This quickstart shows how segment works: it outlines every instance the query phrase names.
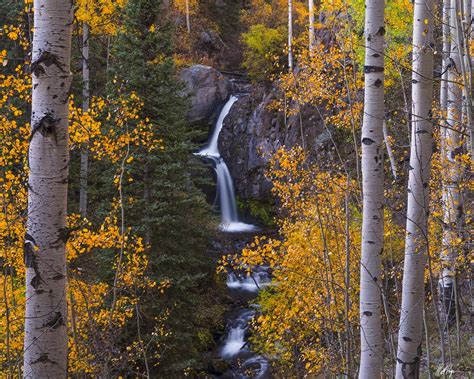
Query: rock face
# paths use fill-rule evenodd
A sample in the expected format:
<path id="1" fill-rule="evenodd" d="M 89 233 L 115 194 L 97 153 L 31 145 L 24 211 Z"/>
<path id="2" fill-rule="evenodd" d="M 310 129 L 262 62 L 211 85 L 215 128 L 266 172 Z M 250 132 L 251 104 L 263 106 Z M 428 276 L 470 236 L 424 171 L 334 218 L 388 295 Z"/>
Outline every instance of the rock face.
<path id="1" fill-rule="evenodd" d="M 301 118 L 297 115 L 288 118 L 286 126 L 283 113 L 268 109 L 275 96 L 275 92 L 266 93 L 262 91 L 250 95 L 242 95 L 232 108 L 225 122 L 219 138 L 219 149 L 227 164 L 234 179 L 237 194 L 244 199 L 255 199 L 264 201 L 270 198 L 271 184 L 265 177 L 265 171 L 268 165 L 269 157 L 281 147 L 285 145 L 289 147 L 302 144 L 301 132 L 303 132 L 305 148 L 310 152 L 310 159 L 317 159 L 323 151 L 327 156 L 329 153 L 330 136 L 316 110 L 302 109 Z"/>
<path id="2" fill-rule="evenodd" d="M 188 120 L 192 123 L 212 122 L 218 109 L 226 101 L 230 94 L 231 88 L 231 82 L 218 71 L 211 67 L 202 65 L 195 65 L 184 69 L 180 73 L 179 77 L 184 82 L 186 87 L 183 94 L 190 97 L 191 105 L 187 115 Z"/>

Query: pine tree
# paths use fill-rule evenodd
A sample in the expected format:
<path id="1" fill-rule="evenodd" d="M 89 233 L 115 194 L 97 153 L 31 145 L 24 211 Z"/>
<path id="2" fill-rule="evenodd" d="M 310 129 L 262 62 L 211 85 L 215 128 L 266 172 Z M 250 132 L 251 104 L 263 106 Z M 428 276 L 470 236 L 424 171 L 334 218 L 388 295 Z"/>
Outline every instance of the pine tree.
<path id="1" fill-rule="evenodd" d="M 201 353 L 213 345 L 210 331 L 221 319 L 221 306 L 216 305 L 219 297 L 215 294 L 214 265 L 208 254 L 211 230 L 217 225 L 203 194 L 195 185 L 195 178 L 203 175 L 201 162 L 193 156 L 196 146 L 193 141 L 203 133 L 190 128 L 185 121 L 185 114 L 188 101 L 180 95 L 182 84 L 177 79 L 172 54 L 171 38 L 172 26 L 166 15 L 166 10 L 160 0 L 129 1 L 126 11 L 125 31 L 118 36 L 113 53 L 112 72 L 110 76 L 123 81 L 122 92 L 134 92 L 144 101 L 143 114 L 156 128 L 155 132 L 163 141 L 164 149 L 152 152 L 142 151 L 132 164 L 132 171 L 136 173 L 135 185 L 130 187 L 126 196 L 132 195 L 137 198 L 137 202 L 126 211 L 130 221 L 150 245 L 150 274 L 158 280 L 169 280 L 171 284 L 163 296 L 152 299 L 144 299 L 141 307 L 147 310 L 143 313 L 160 317 L 168 314 L 165 328 L 172 334 L 165 338 L 166 350 L 151 352 L 151 356 L 160 355 L 160 375 L 178 375 L 185 367 L 195 367 Z M 151 329 L 153 319 L 144 321 Z"/>

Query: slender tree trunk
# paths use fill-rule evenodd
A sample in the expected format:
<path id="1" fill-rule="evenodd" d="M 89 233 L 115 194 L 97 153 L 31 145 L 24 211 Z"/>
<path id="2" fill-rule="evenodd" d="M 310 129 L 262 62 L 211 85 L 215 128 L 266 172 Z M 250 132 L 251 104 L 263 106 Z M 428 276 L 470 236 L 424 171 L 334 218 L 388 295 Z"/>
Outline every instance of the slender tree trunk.
<path id="1" fill-rule="evenodd" d="M 293 18 L 292 12 L 293 14 L 292 0 L 288 0 L 288 66 L 290 73 L 293 69 Z"/>
<path id="2" fill-rule="evenodd" d="M 365 10 L 365 37 L 366 45 L 364 70 L 365 78 L 364 114 L 362 130 L 362 166 L 363 215 L 360 290 L 361 357 L 360 361 L 359 378 L 377 378 L 381 376 L 383 344 L 381 326 L 381 294 L 379 286 L 381 282 L 381 255 L 383 248 L 383 195 L 384 191 L 383 180 L 383 136 L 384 102 L 384 0 L 367 0 Z"/>
<path id="3" fill-rule="evenodd" d="M 413 38 L 412 110 L 412 131 L 409 170 L 407 216 L 404 269 L 402 292 L 402 303 L 399 327 L 396 378 L 418 378 L 420 365 L 423 321 L 424 287 L 424 271 L 427 255 L 427 222 L 429 191 L 430 163 L 432 152 L 432 111 L 433 87 L 433 30 L 434 0 L 415 0 L 414 7 Z"/>
<path id="4" fill-rule="evenodd" d="M 442 120 L 443 126 L 446 121 L 446 117 L 448 97 L 448 71 L 450 63 L 449 57 L 450 53 L 450 11 L 450 0 L 444 0 L 443 3 L 442 15 L 443 25 L 442 29 L 443 33 L 442 62 L 442 74 L 440 86 L 440 106 L 442 113 Z"/>
<path id="5" fill-rule="evenodd" d="M 191 31 L 190 20 L 190 15 L 189 0 L 186 0 L 185 4 L 186 20 L 186 24 L 188 35 Z"/>
<path id="6" fill-rule="evenodd" d="M 90 104 L 90 82 L 89 59 L 89 25 L 84 22 L 83 27 L 82 63 L 83 85 L 83 106 L 82 108 L 83 112 L 88 112 Z M 86 146 L 81 149 L 80 176 L 80 201 L 79 208 L 80 214 L 85 218 L 87 214 L 88 181 L 88 147 Z"/>
<path id="7" fill-rule="evenodd" d="M 314 17 L 314 0 L 308 0 L 309 20 L 309 50 L 311 54 L 314 52 L 315 38 Z"/>
<path id="8" fill-rule="evenodd" d="M 385 144 L 391 167 L 392 174 L 395 180 L 398 178 L 397 172 L 395 158 L 392 149 L 389 138 L 388 129 L 387 125 L 385 120 L 384 119 L 383 126 L 383 132 Z"/>
<path id="9" fill-rule="evenodd" d="M 24 250 L 26 270 L 26 301 L 24 351 L 24 377 L 29 378 L 67 378 L 67 316 L 66 283 L 65 231 L 66 223 L 68 167 L 69 163 L 68 142 L 68 95 L 71 82 L 70 61 L 72 13 L 72 3 L 68 0 L 34 0 L 34 34 L 31 69 L 33 74 L 31 133 L 29 151 L 29 180 L 27 233 L 25 237 Z"/>
<path id="10" fill-rule="evenodd" d="M 461 69 L 461 47 L 459 43 L 460 38 L 451 38 L 451 43 L 448 91 L 447 110 L 447 127 L 443 129 L 442 154 L 446 163 L 443 178 L 443 206 L 444 210 L 443 225 L 443 239 L 441 257 L 443 267 L 441 277 L 439 282 L 441 294 L 443 301 L 443 319 L 449 323 L 453 322 L 456 314 L 454 296 L 454 287 L 456 271 L 455 267 L 457 254 L 455 246 L 462 217 L 462 206 L 460 186 L 461 176 L 461 167 L 456 157 L 462 152 L 462 141 L 461 136 L 463 99 Z M 456 21 L 458 8 L 453 4 L 450 15 L 452 36 L 462 32 L 459 28 L 460 23 Z"/>

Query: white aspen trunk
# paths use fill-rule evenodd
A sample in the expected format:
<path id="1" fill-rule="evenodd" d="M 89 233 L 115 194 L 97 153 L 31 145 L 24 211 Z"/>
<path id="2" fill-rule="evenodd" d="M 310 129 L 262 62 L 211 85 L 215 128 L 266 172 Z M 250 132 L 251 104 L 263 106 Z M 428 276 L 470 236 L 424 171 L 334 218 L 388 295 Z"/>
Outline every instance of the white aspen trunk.
<path id="1" fill-rule="evenodd" d="M 82 108 L 83 112 L 88 112 L 90 104 L 90 80 L 89 57 L 90 50 L 89 47 L 89 27 L 87 23 L 83 23 L 83 28 L 82 62 L 83 88 L 82 87 L 83 100 L 83 104 Z M 87 217 L 87 208 L 88 186 L 87 179 L 88 181 L 88 146 L 81 148 L 80 175 L 80 191 L 79 212 L 83 217 Z"/>
<path id="2" fill-rule="evenodd" d="M 24 250 L 26 270 L 26 299 L 24 353 L 24 378 L 67 378 L 67 322 L 65 245 L 69 154 L 68 149 L 68 95 L 71 82 L 70 61 L 72 13 L 72 3 L 68 0 L 34 0 L 34 32 L 31 69 L 33 74 L 31 133 L 29 151 L 29 181 L 27 233 L 25 237 Z"/>
<path id="3" fill-rule="evenodd" d="M 288 67 L 290 72 L 292 71 L 293 67 L 293 50 L 292 52 L 293 46 L 293 22 L 292 17 L 293 19 L 292 12 L 292 0 L 288 0 Z"/>
<path id="4" fill-rule="evenodd" d="M 389 134 L 388 132 L 388 128 L 385 120 L 384 119 L 383 126 L 383 131 L 384 139 L 387 151 L 387 155 L 388 155 L 391 167 L 393 177 L 396 180 L 398 176 L 397 173 L 395 157 L 394 156 L 390 142 Z"/>
<path id="5" fill-rule="evenodd" d="M 442 19 L 443 24 L 442 31 L 443 35 L 442 40 L 442 73 L 440 85 L 440 106 L 442 113 L 442 118 L 441 122 L 444 124 L 446 120 L 448 85 L 448 69 L 450 62 L 449 58 L 450 52 L 450 0 L 443 0 Z"/>
<path id="6" fill-rule="evenodd" d="M 458 20 L 460 24 L 462 21 L 462 30 L 459 30 L 458 35 L 459 39 L 458 43 L 462 43 L 461 47 L 463 52 L 462 59 L 463 90 L 464 104 L 463 102 L 464 120 L 470 135 L 470 144 L 468 145 L 471 155 L 471 159 L 474 159 L 474 148 L 473 144 L 474 134 L 474 121 L 473 108 L 474 90 L 472 72 L 473 66 L 472 57 L 470 54 L 470 45 L 472 40 L 474 24 L 472 19 L 474 3 L 470 0 L 458 0 L 457 4 L 458 14 L 462 13 L 462 20 Z"/>
<path id="7" fill-rule="evenodd" d="M 186 0 L 185 4 L 186 20 L 186 24 L 188 35 L 191 31 L 190 20 L 190 13 L 189 4 L 189 0 Z"/>
<path id="8" fill-rule="evenodd" d="M 315 40 L 314 16 L 314 0 L 308 0 L 309 20 L 309 50 L 311 54 L 312 54 L 314 50 Z"/>
<path id="9" fill-rule="evenodd" d="M 455 313 L 454 288 L 455 282 L 455 274 L 456 252 L 453 246 L 458 235 L 462 212 L 461 194 L 460 190 L 461 168 L 455 157 L 462 153 L 461 142 L 463 96 L 461 70 L 461 48 L 459 44 L 460 38 L 451 38 L 450 60 L 451 64 L 448 71 L 449 79 L 447 98 L 447 127 L 442 130 L 442 155 L 445 159 L 446 165 L 443 174 L 443 208 L 444 212 L 443 223 L 443 238 L 441 255 L 442 267 L 442 273 L 439 281 L 441 296 L 443 303 L 444 320 L 448 322 L 454 321 Z M 453 37 L 457 34 L 462 32 L 459 27 L 461 22 L 456 22 L 458 8 L 454 3 L 450 10 L 450 27 Z"/>
<path id="10" fill-rule="evenodd" d="M 359 378 L 381 378 L 383 343 L 381 325 L 381 294 L 380 290 L 381 274 L 381 258 L 384 234 L 383 225 L 383 196 L 384 192 L 383 157 L 384 84 L 384 0 L 367 0 L 365 10 L 365 37 L 366 45 L 364 71 L 365 75 L 364 98 L 364 113 L 362 131 L 362 175 L 363 211 L 360 292 L 360 312 L 361 354 L 359 374 Z"/>
<path id="11" fill-rule="evenodd" d="M 409 169 L 407 215 L 404 270 L 402 289 L 402 301 L 399 328 L 396 373 L 396 379 L 409 378 L 418 378 L 420 362 L 423 325 L 424 283 L 424 273 L 427 251 L 427 224 L 429 193 L 429 183 L 432 149 L 432 111 L 433 89 L 433 30 L 434 0 L 415 0 L 414 5 L 413 40 L 412 108 L 412 131 Z"/>

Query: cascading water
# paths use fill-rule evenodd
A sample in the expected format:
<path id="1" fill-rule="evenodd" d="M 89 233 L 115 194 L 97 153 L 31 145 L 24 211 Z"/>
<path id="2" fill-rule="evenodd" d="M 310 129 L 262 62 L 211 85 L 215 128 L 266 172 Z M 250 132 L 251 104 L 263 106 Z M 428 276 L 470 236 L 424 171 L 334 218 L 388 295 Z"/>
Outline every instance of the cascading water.
<path id="1" fill-rule="evenodd" d="M 229 373 L 229 377 L 242 379 L 253 378 L 263 379 L 269 376 L 268 370 L 269 364 L 265 357 L 255 354 L 249 349 L 246 336 L 251 321 L 255 315 L 255 310 L 243 308 L 227 322 L 226 334 L 218 353 L 224 359 L 229 362 L 234 362 Z M 249 232 L 257 230 L 256 226 L 240 221 L 236 203 L 235 193 L 232 178 L 228 168 L 218 150 L 218 139 L 225 119 L 234 104 L 239 99 L 232 95 L 221 111 L 207 146 L 198 152 L 197 155 L 213 160 L 217 179 L 217 191 L 221 213 L 221 230 L 228 232 Z M 268 267 L 261 266 L 252 275 L 233 272 L 228 273 L 227 286 L 240 298 L 248 298 L 248 293 L 254 297 L 262 287 L 269 285 L 271 281 L 268 272 Z"/>
<path id="2" fill-rule="evenodd" d="M 215 170 L 217 177 L 217 185 L 218 197 L 220 202 L 221 216 L 221 229 L 230 232 L 244 232 L 256 230 L 254 225 L 244 223 L 240 221 L 237 209 L 235 194 L 232 178 L 226 164 L 220 154 L 218 148 L 218 138 L 223 126 L 224 121 L 231 109 L 233 105 L 238 99 L 236 96 L 231 96 L 223 108 L 219 116 L 214 130 L 207 146 L 198 152 L 197 155 L 209 158 L 215 163 Z"/>

